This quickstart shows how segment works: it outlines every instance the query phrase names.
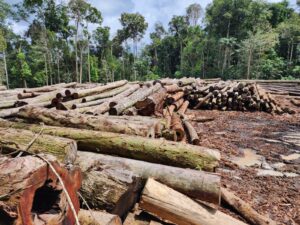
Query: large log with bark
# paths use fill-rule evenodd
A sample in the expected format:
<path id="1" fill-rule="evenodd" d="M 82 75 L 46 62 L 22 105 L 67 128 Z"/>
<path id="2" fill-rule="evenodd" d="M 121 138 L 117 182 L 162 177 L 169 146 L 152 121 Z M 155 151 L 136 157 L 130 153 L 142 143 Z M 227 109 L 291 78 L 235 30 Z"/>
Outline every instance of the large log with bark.
<path id="1" fill-rule="evenodd" d="M 71 127 L 85 129 L 90 129 L 109 132 L 120 133 L 142 136 L 146 137 L 150 136 L 154 137 L 155 135 L 156 127 L 159 127 L 160 120 L 152 119 L 150 123 L 145 117 L 145 119 L 140 116 L 141 120 L 128 120 L 124 117 L 111 117 L 102 115 L 100 116 L 84 115 L 77 112 L 61 111 L 55 109 L 51 109 L 36 107 L 32 107 L 28 106 L 23 108 L 19 111 L 18 115 L 25 118 L 38 121 L 43 122 L 48 125 L 61 126 Z"/>
<path id="2" fill-rule="evenodd" d="M 37 134 L 31 131 L 27 130 L 0 127 L 0 146 L 3 152 L 10 153 L 16 151 L 26 151 L 34 154 L 41 153 L 47 153 L 56 156 L 59 161 L 67 163 L 67 162 L 72 163 L 75 161 L 77 150 L 77 145 L 75 141 L 70 139 L 48 135 L 43 134 L 37 137 L 32 145 L 28 146 Z"/>
<path id="3" fill-rule="evenodd" d="M 54 91 L 60 89 L 66 88 L 75 87 L 77 83 L 75 82 L 71 82 L 73 83 L 61 83 L 53 85 L 40 87 L 32 88 L 28 88 L 23 90 L 24 93 L 39 92 L 49 92 Z"/>
<path id="4" fill-rule="evenodd" d="M 158 139 L 151 139 L 142 137 L 136 138 L 136 136 L 96 131 L 71 128 L 45 126 L 43 132 L 47 134 L 69 138 L 73 139 L 77 141 L 78 149 L 112 155 L 142 160 L 149 162 L 157 163 L 174 166 L 186 168 L 200 169 L 208 171 L 214 171 L 214 168 L 217 166 L 220 159 L 220 153 L 216 150 L 210 149 L 205 147 L 197 146 Z M 42 126 L 33 124 L 17 123 L 4 120 L 0 120 L 0 127 L 7 127 L 23 129 L 27 129 L 35 132 L 39 132 Z"/>
<path id="5" fill-rule="evenodd" d="M 217 210 L 209 209 L 202 206 L 186 196 L 152 179 L 148 179 L 142 194 L 141 200 L 139 205 L 142 209 L 166 222 L 170 222 L 175 224 L 186 225 L 217 225 L 215 224 L 230 225 L 234 224 L 237 225 L 246 225 L 246 224 L 223 213 Z"/>
<path id="6" fill-rule="evenodd" d="M 134 176 L 142 178 L 144 183 L 149 178 L 153 178 L 162 183 L 193 198 L 216 204 L 220 204 L 220 176 L 217 174 L 194 170 L 168 166 L 129 159 L 95 153 L 78 151 L 78 156 L 77 160 L 79 164 L 96 165 L 100 165 L 105 168 L 112 168 L 117 171 L 131 171 Z"/>
<path id="7" fill-rule="evenodd" d="M 111 108 L 110 107 L 109 114 L 112 115 L 120 115 L 125 109 L 129 108 L 134 105 L 139 101 L 146 98 L 157 91 L 161 88 L 161 84 L 157 83 L 157 84 L 148 88 L 146 87 L 142 88 L 131 95 L 123 99 L 120 99 L 117 104 Z"/>
<path id="8" fill-rule="evenodd" d="M 136 176 L 130 171 L 125 169 L 120 171 L 118 168 L 102 163 L 92 159 L 88 159 L 84 158 L 84 154 L 79 153 L 79 156 L 77 160 L 77 163 L 80 167 L 82 171 L 83 177 L 82 185 L 80 191 L 80 192 L 83 197 L 88 203 L 90 207 L 100 209 L 104 209 L 109 212 L 120 216 L 121 217 L 125 215 L 134 205 L 139 197 L 139 193 L 142 188 L 141 178 Z"/>
<path id="9" fill-rule="evenodd" d="M 7 89 L 7 87 L 3 85 L 0 86 L 0 91 L 8 90 Z"/>
<path id="10" fill-rule="evenodd" d="M 14 158 L 8 158 L 4 157 L 0 158 L 0 181 L 1 185 L 0 190 L 0 224 L 6 225 L 11 224 L 22 225 L 20 224 L 29 225 L 52 224 L 60 225 L 67 224 L 75 224 L 75 218 L 71 208 L 57 176 L 45 161 L 38 157 L 29 156 Z M 79 210 L 79 201 L 77 197 L 77 192 L 80 186 L 81 180 L 81 176 L 79 168 L 67 169 L 63 167 L 52 157 L 43 155 L 52 166 L 61 178 L 68 193 L 76 214 Z"/>
<path id="11" fill-rule="evenodd" d="M 88 210 L 80 209 L 78 216 L 80 224 L 81 225 L 122 225 L 122 222 L 119 216 L 111 214 L 105 212 L 92 210 Z"/>

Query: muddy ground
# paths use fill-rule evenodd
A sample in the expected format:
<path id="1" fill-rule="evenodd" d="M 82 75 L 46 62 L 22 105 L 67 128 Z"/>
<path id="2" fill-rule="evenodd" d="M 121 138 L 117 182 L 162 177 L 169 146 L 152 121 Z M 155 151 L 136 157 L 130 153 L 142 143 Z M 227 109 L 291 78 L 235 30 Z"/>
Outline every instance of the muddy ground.
<path id="1" fill-rule="evenodd" d="M 220 150 L 222 157 L 221 165 L 217 172 L 221 173 L 222 179 L 222 185 L 228 188 L 238 196 L 247 202 L 261 214 L 268 216 L 281 224 L 300 224 L 300 158 L 294 157 L 286 158 L 283 156 L 297 156 L 300 152 L 300 118 L 299 114 L 291 115 L 286 114 L 274 116 L 270 114 L 262 112 L 234 112 L 212 111 L 195 111 L 191 110 L 187 113 L 194 118 L 202 116 L 215 117 L 213 121 L 204 123 L 198 122 L 192 122 L 199 133 L 201 140 L 200 145 Z M 247 165 L 247 154 L 245 158 L 245 150 L 250 151 L 251 155 L 259 158 L 258 162 L 251 165 Z M 257 169 L 266 169 L 279 176 L 257 176 Z M 240 219 L 240 216 L 227 209 L 220 209 Z M 245 165 L 236 165 L 240 158 Z"/>

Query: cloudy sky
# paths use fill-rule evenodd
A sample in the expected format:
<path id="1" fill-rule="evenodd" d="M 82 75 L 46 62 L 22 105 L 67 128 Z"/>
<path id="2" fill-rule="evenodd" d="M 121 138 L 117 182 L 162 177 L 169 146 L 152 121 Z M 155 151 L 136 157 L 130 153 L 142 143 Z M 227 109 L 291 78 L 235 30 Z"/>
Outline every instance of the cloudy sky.
<path id="1" fill-rule="evenodd" d="M 111 27 L 111 32 L 113 36 L 116 32 L 116 30 L 120 28 L 119 17 L 122 12 L 128 12 L 133 13 L 138 12 L 145 16 L 146 20 L 148 23 L 148 28 L 145 37 L 142 42 L 149 42 L 149 34 L 153 29 L 156 22 L 160 21 L 166 27 L 173 15 L 182 15 L 185 13 L 185 9 L 192 3 L 198 3 L 202 6 L 203 10 L 213 0 L 88 0 L 92 5 L 98 8 L 101 12 L 104 18 L 103 25 Z M 13 27 L 16 32 L 23 32 L 27 25 L 23 23 L 15 24 L 14 23 Z M 296 0 L 289 0 L 291 6 L 296 6 Z M 7 2 L 12 3 L 18 2 L 21 0 L 6 0 Z M 281 0 L 267 0 L 270 2 L 278 2 Z"/>

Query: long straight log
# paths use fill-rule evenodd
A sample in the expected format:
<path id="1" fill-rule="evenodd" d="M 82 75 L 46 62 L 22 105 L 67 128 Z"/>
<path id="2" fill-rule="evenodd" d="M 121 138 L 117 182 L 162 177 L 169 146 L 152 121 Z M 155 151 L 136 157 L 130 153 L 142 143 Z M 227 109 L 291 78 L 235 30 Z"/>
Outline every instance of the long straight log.
<path id="1" fill-rule="evenodd" d="M 0 224 L 6 225 L 13 224 L 35 225 L 40 224 L 53 224 L 58 225 L 71 224 L 75 224 L 75 218 L 71 208 L 67 201 L 65 192 L 62 189 L 61 183 L 58 180 L 57 176 L 45 161 L 37 157 L 31 156 L 21 156 L 23 157 L 11 158 L 1 157 L 0 160 Z M 43 155 L 42 157 L 47 159 L 55 170 L 60 176 L 69 195 L 76 214 L 79 210 L 79 201 L 77 197 L 77 192 L 81 183 L 81 176 L 79 168 L 66 169 L 52 157 Z"/>
<path id="2" fill-rule="evenodd" d="M 152 179 L 148 179 L 142 194 L 141 200 L 139 205 L 142 209 L 159 218 L 166 222 L 170 222 L 175 224 L 186 225 L 214 225 L 218 224 L 227 225 L 247 225 L 240 221 L 217 210 L 208 209 L 202 206 L 186 196 Z"/>
<path id="3" fill-rule="evenodd" d="M 200 141 L 199 137 L 195 129 L 190 122 L 186 119 L 185 120 L 184 118 L 183 123 L 185 127 L 188 132 L 189 139 L 191 144 L 197 145 L 201 142 Z"/>
<path id="4" fill-rule="evenodd" d="M 72 109 L 82 108 L 86 107 L 99 105 L 109 100 L 110 99 L 112 98 L 105 98 L 103 99 L 98 99 L 93 101 L 89 101 L 87 102 L 74 104 L 72 105 Z"/>
<path id="5" fill-rule="evenodd" d="M 136 136 L 103 132 L 70 128 L 45 126 L 43 132 L 47 134 L 69 138 L 73 139 L 77 141 L 78 149 L 88 151 L 124 157 L 151 162 L 174 166 L 186 168 L 200 169 L 208 171 L 214 171 L 214 168 L 217 166 L 220 159 L 220 154 L 217 150 L 213 150 L 205 147 L 197 146 L 164 140 L 162 139 L 151 139 L 142 137 L 136 138 Z M 0 120 L 0 127 L 7 127 L 23 129 L 27 129 L 36 132 L 40 131 L 41 127 L 40 125 L 17 123 L 4 120 Z"/>
<path id="6" fill-rule="evenodd" d="M 0 103 L 0 109 L 2 109 L 14 107 L 15 103 L 15 101 L 13 100 L 7 101 L 3 101 L 3 99 Z"/>
<path id="7" fill-rule="evenodd" d="M 105 212 L 92 210 L 88 210 L 80 209 L 78 216 L 80 224 L 81 225 L 122 225 L 122 223 L 121 218 L 116 215 L 110 214 Z"/>
<path id="8" fill-rule="evenodd" d="M 128 170 L 132 172 L 135 177 L 141 177 L 144 182 L 151 177 L 162 183 L 167 185 L 193 198 L 216 204 L 219 204 L 221 195 L 220 190 L 220 176 L 217 174 L 194 170 L 168 166 L 129 159 L 95 153 L 78 151 L 78 156 L 77 160 L 79 164 L 96 165 L 101 165 L 102 167 L 109 168 L 111 167 L 118 171 Z"/>
<path id="9" fill-rule="evenodd" d="M 75 141 L 70 139 L 59 137 L 52 136 L 48 135 L 40 135 L 35 141 L 29 149 L 26 149 L 28 145 L 35 136 L 36 135 L 34 132 L 26 130 L 9 128 L 10 129 L 0 127 L 0 145 L 2 150 L 9 153 L 13 151 L 20 151 L 25 150 L 31 153 L 47 153 L 51 154 L 55 156 L 62 162 L 68 162 L 72 163 L 75 161 L 77 149 L 77 145 Z"/>
<path id="10" fill-rule="evenodd" d="M 111 108 L 110 107 L 109 114 L 112 115 L 119 115 L 126 109 L 134 105 L 139 101 L 145 98 L 159 90 L 161 88 L 161 84 L 157 83 L 157 84 L 149 88 L 143 88 L 137 91 L 128 97 L 123 99 L 118 102 L 118 104 Z"/>
<path id="11" fill-rule="evenodd" d="M 77 83 L 75 82 L 71 82 L 73 83 L 62 83 L 54 85 L 48 86 L 39 87 L 35 88 L 28 88 L 23 90 L 24 93 L 33 92 L 50 92 L 55 91 L 59 89 L 72 87 L 76 86 Z"/>
<path id="12" fill-rule="evenodd" d="M 180 117 L 177 113 L 173 113 L 171 119 L 171 129 L 175 131 L 176 135 L 176 140 L 174 141 L 180 141 L 184 138 L 185 134 L 184 129 L 182 123 L 182 121 Z"/>

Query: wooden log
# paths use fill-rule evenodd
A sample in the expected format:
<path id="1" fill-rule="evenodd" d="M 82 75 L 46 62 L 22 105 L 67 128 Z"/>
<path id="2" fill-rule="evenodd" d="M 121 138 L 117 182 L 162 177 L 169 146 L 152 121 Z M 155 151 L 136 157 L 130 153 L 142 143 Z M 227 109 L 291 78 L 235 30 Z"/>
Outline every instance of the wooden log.
<path id="1" fill-rule="evenodd" d="M 88 96 L 102 93 L 108 90 L 110 90 L 124 85 L 128 83 L 127 82 L 126 80 L 123 80 L 119 81 L 113 82 L 103 86 L 99 86 L 92 88 L 80 90 L 72 96 L 77 99 L 78 98 L 82 98 Z"/>
<path id="2" fill-rule="evenodd" d="M 178 138 L 174 141 L 180 141 L 184 138 L 185 134 L 185 133 L 182 123 L 180 116 L 177 113 L 173 113 L 171 119 L 171 129 L 175 131 L 176 135 L 176 138 Z"/>
<path id="3" fill-rule="evenodd" d="M 32 98 L 38 96 L 42 94 L 39 92 L 27 92 L 25 93 L 18 93 L 17 98 L 20 99 Z"/>
<path id="4" fill-rule="evenodd" d="M 1 101 L 0 104 L 0 109 L 10 108 L 14 107 L 15 103 L 15 101 L 13 100 L 9 100 L 11 101 Z"/>
<path id="5" fill-rule="evenodd" d="M 208 171 L 214 171 L 214 168 L 217 166 L 220 159 L 220 153 L 216 150 L 211 149 L 204 147 L 168 141 L 161 139 L 152 139 L 121 134 L 112 133 L 61 127 L 57 127 L 45 126 L 43 132 L 43 133 L 73 139 L 77 141 L 78 149 L 88 151 L 124 157 L 151 162 L 186 168 L 200 169 Z M 40 131 L 41 127 L 40 125 L 17 123 L 4 120 L 0 120 L 0 127 L 7 127 L 23 129 L 27 129 L 36 132 Z"/>
<path id="6" fill-rule="evenodd" d="M 168 93 L 174 93 L 179 91 L 183 91 L 181 90 L 183 89 L 176 84 L 171 84 L 173 85 L 165 85 L 164 87 Z"/>
<path id="7" fill-rule="evenodd" d="M 75 82 L 71 82 L 73 83 L 63 83 L 47 86 L 40 87 L 34 88 L 28 88 L 23 90 L 24 93 L 37 92 L 50 92 L 55 91 L 59 89 L 67 88 L 71 87 L 75 87 L 77 83 Z"/>
<path id="8" fill-rule="evenodd" d="M 92 111 L 94 115 L 99 115 L 108 112 L 110 108 L 111 107 L 115 106 L 117 103 L 117 102 L 126 97 L 130 95 L 134 92 L 140 88 L 141 87 L 137 84 L 136 84 L 134 85 L 133 85 L 125 91 L 115 96 L 111 99 L 105 102 L 98 107 L 94 110 Z"/>
<path id="9" fill-rule="evenodd" d="M 32 145 L 27 151 L 31 153 L 46 153 L 51 154 L 57 157 L 59 161 L 67 163 L 68 162 L 72 163 L 75 161 L 77 150 L 77 145 L 75 141 L 70 139 L 59 137 L 52 136 L 48 135 L 40 135 L 35 141 Z M 3 151 L 9 153 L 13 151 L 21 151 L 26 149 L 28 145 L 35 136 L 36 135 L 34 132 L 26 130 L 9 128 L 10 129 L 0 127 L 0 145 Z"/>
<path id="10" fill-rule="evenodd" d="M 0 86 L 0 91 L 8 90 L 7 89 L 7 87 L 3 85 Z"/>
<path id="11" fill-rule="evenodd" d="M 294 105 L 298 107 L 300 107 L 300 101 L 299 101 L 292 99 L 289 101 Z"/>
<path id="12" fill-rule="evenodd" d="M 168 97 L 167 96 L 166 103 L 169 105 L 173 104 L 184 96 L 184 92 L 183 91 L 179 91 L 181 92 L 178 92 Z"/>
<path id="13" fill-rule="evenodd" d="M 152 136 L 156 136 L 150 130 L 158 126 L 159 120 L 156 122 L 148 123 L 146 119 L 138 121 L 127 121 L 127 123 L 124 123 L 124 119 L 104 116 L 99 116 L 85 115 L 75 112 L 59 111 L 59 110 L 34 107 L 27 106 L 21 109 L 18 114 L 21 117 L 42 122 L 48 125 L 74 127 L 72 128 L 91 129 L 101 131 L 105 131 L 110 132 L 128 134 L 142 136 L 147 137 Z"/>
<path id="14" fill-rule="evenodd" d="M 166 222 L 170 222 L 175 224 L 188 225 L 214 225 L 219 224 L 226 225 L 230 225 L 234 224 L 239 225 L 246 225 L 246 224 L 223 213 L 217 210 L 209 209 L 202 206 L 186 196 L 152 179 L 148 179 L 142 194 L 141 200 L 139 206 L 144 210 Z"/>
<path id="15" fill-rule="evenodd" d="M 111 214 L 105 212 L 92 210 L 88 210 L 80 209 L 78 216 L 80 224 L 83 225 L 122 225 L 122 222 L 119 216 Z"/>
<path id="16" fill-rule="evenodd" d="M 184 115 L 188 107 L 189 103 L 190 102 L 186 100 L 185 102 L 184 100 L 184 102 L 180 107 L 177 112 L 181 115 Z"/>
<path id="17" fill-rule="evenodd" d="M 190 143 L 195 145 L 199 145 L 200 141 L 199 137 L 195 129 L 189 121 L 185 118 L 184 120 L 183 118 L 183 123 L 185 127 L 188 132 L 189 139 Z"/>
<path id="18" fill-rule="evenodd" d="M 136 176 L 130 171 L 124 168 L 124 170 L 120 170 L 117 168 L 100 162 L 93 159 L 85 159 L 81 153 L 79 156 L 77 162 L 81 169 L 83 174 L 83 178 L 82 185 L 80 191 L 83 197 L 88 203 L 91 207 L 99 209 L 104 209 L 111 213 L 118 215 L 121 217 L 125 215 L 134 205 L 139 197 L 139 193 L 142 188 L 141 178 Z"/>
<path id="19" fill-rule="evenodd" d="M 256 211 L 247 203 L 229 191 L 225 188 L 221 188 L 222 197 L 222 201 L 223 200 L 241 214 L 248 222 L 252 224 L 263 225 L 273 225 L 277 224 L 276 222 L 267 217 L 261 215 Z"/>
<path id="20" fill-rule="evenodd" d="M 178 82 L 179 87 L 180 87 L 192 84 L 193 83 L 195 83 L 195 78 L 189 78 L 183 77 L 185 78 L 181 78 Z"/>
<path id="21" fill-rule="evenodd" d="M 135 116 L 138 115 L 138 112 L 136 108 L 135 107 L 131 107 L 129 108 L 124 111 L 123 110 L 123 115 L 131 116 Z"/>
<path id="22" fill-rule="evenodd" d="M 144 218 L 140 218 L 140 216 L 133 213 L 129 212 L 123 224 L 124 225 L 149 225 L 150 221 Z"/>
<path id="23" fill-rule="evenodd" d="M 145 98 L 159 90 L 161 88 L 161 84 L 157 83 L 157 84 L 149 88 L 143 88 L 135 92 L 131 95 L 128 97 L 121 99 L 123 100 L 118 101 L 118 104 L 111 108 L 110 107 L 109 114 L 112 115 L 120 115 L 125 109 L 129 108 L 134 105 L 139 101 Z"/>
<path id="24" fill-rule="evenodd" d="M 103 98 L 105 99 L 100 99 L 92 101 L 90 101 L 82 103 L 73 104 L 71 108 L 73 109 L 82 108 L 86 107 L 99 105 L 109 100 L 110 99 L 112 98 Z"/>
<path id="25" fill-rule="evenodd" d="M 58 225 L 69 224 L 75 224 L 75 220 L 74 215 L 66 199 L 66 196 L 57 177 L 53 171 L 44 160 L 33 156 L 25 156 L 21 157 L 13 158 L 0 157 L 0 181 L 1 185 L 0 190 L 0 224 L 24 224 L 28 225 L 45 224 L 54 224 Z M 77 192 L 80 186 L 81 180 L 81 176 L 79 168 L 65 169 L 56 161 L 54 157 L 43 155 L 51 164 L 62 179 L 67 192 L 68 192 L 76 213 L 79 211 L 79 201 L 77 197 Z"/>
<path id="26" fill-rule="evenodd" d="M 220 189 L 220 176 L 217 174 L 194 170 L 168 166 L 141 161 L 123 158 L 95 153 L 78 151 L 78 156 L 77 161 L 81 164 L 83 160 L 86 165 L 95 165 L 99 164 L 106 168 L 112 168 L 118 171 L 131 171 L 134 176 L 142 178 L 144 183 L 148 178 L 152 178 L 164 184 L 193 198 L 219 205 L 221 196 Z"/>

